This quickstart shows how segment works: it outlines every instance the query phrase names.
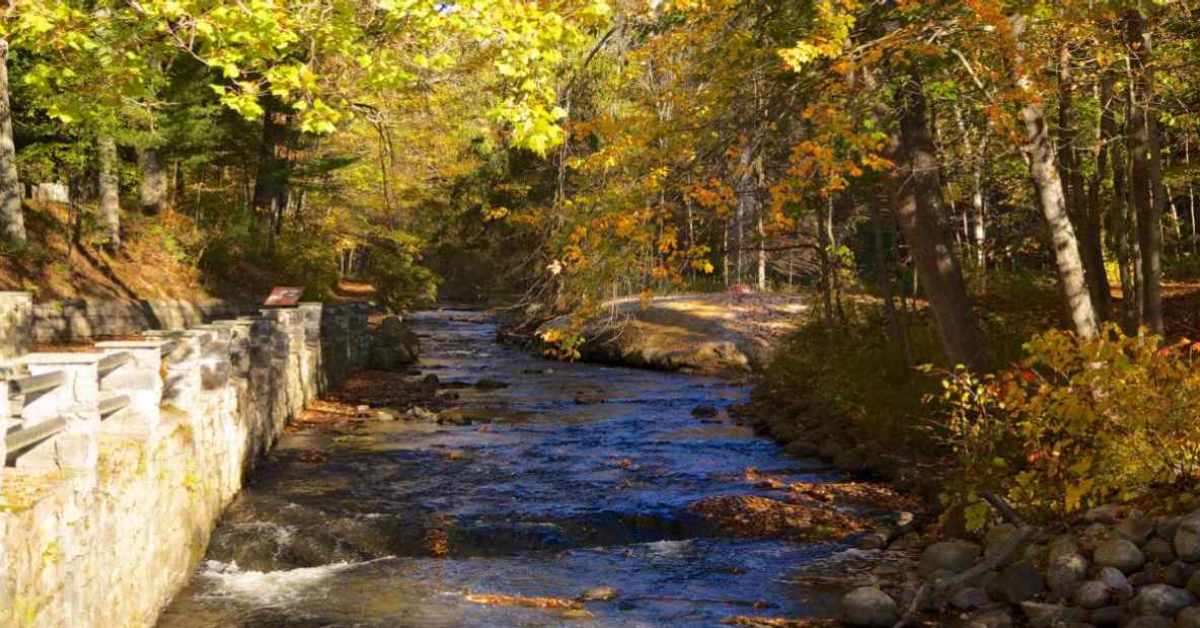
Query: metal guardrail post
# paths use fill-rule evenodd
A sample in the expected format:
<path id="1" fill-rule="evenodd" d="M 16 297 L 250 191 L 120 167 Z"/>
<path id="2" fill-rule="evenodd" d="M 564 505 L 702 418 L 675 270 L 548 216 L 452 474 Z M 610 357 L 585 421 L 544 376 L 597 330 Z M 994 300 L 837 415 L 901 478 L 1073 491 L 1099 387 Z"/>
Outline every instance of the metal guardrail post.
<path id="1" fill-rule="evenodd" d="M 129 396 L 129 407 L 124 416 L 130 417 L 132 421 L 120 421 L 121 427 L 131 427 L 130 423 L 151 432 L 161 423 L 160 406 L 163 395 L 162 369 L 164 349 L 168 347 L 169 341 L 155 340 L 98 342 L 95 347 L 106 355 L 105 360 L 110 360 L 112 356 L 128 356 L 118 367 L 101 376 L 100 387 L 103 393 Z M 118 429 L 113 421 L 105 420 L 104 430 Z"/>
<path id="2" fill-rule="evenodd" d="M 89 490 L 95 486 L 100 422 L 99 364 L 103 356 L 98 353 L 32 353 L 19 359 L 35 377 L 61 371 L 64 378 L 63 383 L 42 395 L 32 403 L 26 404 L 22 411 L 22 430 L 35 429 L 39 424 L 62 419 L 66 422 L 62 433 L 34 446 L 17 460 L 16 465 L 23 468 L 62 468 L 71 470 L 78 479 L 80 490 Z"/>

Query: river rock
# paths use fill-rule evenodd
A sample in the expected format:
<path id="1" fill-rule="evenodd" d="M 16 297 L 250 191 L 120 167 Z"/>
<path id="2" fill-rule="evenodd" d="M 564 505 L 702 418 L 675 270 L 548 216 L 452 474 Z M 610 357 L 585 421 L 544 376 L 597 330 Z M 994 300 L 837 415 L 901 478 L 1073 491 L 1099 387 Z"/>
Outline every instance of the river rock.
<path id="1" fill-rule="evenodd" d="M 1129 599 L 1133 596 L 1133 587 L 1126 577 L 1120 570 L 1113 567 L 1105 567 L 1098 573 L 1098 579 L 1105 583 L 1112 595 L 1114 595 L 1117 601 L 1123 602 Z"/>
<path id="2" fill-rule="evenodd" d="M 1085 513 L 1083 518 L 1086 523 L 1096 523 L 1113 524 L 1117 522 L 1122 513 L 1122 506 L 1115 504 L 1108 504 L 1091 508 Z"/>
<path id="3" fill-rule="evenodd" d="M 971 610 L 985 606 L 990 602 L 989 597 L 983 588 L 977 587 L 965 587 L 958 590 L 950 597 L 949 601 L 952 606 L 961 610 Z"/>
<path id="4" fill-rule="evenodd" d="M 1014 624 L 1012 617 L 1009 612 L 1003 609 L 989 609 L 981 611 L 970 616 L 960 624 L 961 628 L 1011 628 Z"/>
<path id="5" fill-rule="evenodd" d="M 920 573 L 927 576 L 937 571 L 945 571 L 955 574 L 965 571 L 971 567 L 980 556 L 981 550 L 980 545 L 962 540 L 955 539 L 930 544 L 922 553 L 920 559 Z"/>
<path id="6" fill-rule="evenodd" d="M 1078 550 L 1074 543 L 1059 542 L 1051 544 L 1048 553 L 1046 576 L 1047 583 L 1051 591 L 1059 598 L 1067 598 L 1087 574 L 1088 561 Z"/>
<path id="7" fill-rule="evenodd" d="M 1083 622 L 1087 614 L 1083 609 L 1059 605 L 1026 601 L 1020 605 L 1022 610 L 1028 619 L 1030 625 L 1036 628 L 1055 628 L 1064 624 Z"/>
<path id="8" fill-rule="evenodd" d="M 506 388 L 510 385 L 506 382 L 489 378 L 481 378 L 472 385 L 477 389 L 484 390 L 493 390 Z"/>
<path id="9" fill-rule="evenodd" d="M 985 558 L 990 559 L 1010 550 L 1011 546 L 1018 534 L 1018 529 L 1014 525 L 1006 523 L 994 526 L 988 531 L 984 538 L 984 547 L 983 554 Z"/>
<path id="10" fill-rule="evenodd" d="M 420 406 L 413 406 L 399 417 L 407 421 L 430 422 L 436 422 L 438 419 L 438 414 Z"/>
<path id="11" fill-rule="evenodd" d="M 1187 590 L 1199 599 L 1200 599 L 1200 569 L 1191 574 L 1185 586 Z"/>
<path id="12" fill-rule="evenodd" d="M 1030 562 L 1023 561 L 1012 564 L 1003 569 L 992 585 L 1000 593 L 999 598 L 1011 604 L 1019 604 L 1036 596 L 1044 590 L 1044 580 L 1039 570 Z"/>
<path id="13" fill-rule="evenodd" d="M 420 350 L 419 339 L 403 322 L 399 317 L 390 316 L 383 319 L 372 335 L 369 362 L 370 368 L 386 371 L 398 371 L 418 360 Z"/>
<path id="14" fill-rule="evenodd" d="M 846 594 L 842 599 L 842 612 L 845 623 L 851 626 L 874 627 L 890 627 L 900 618 L 897 606 L 893 599 L 877 587 L 860 587 Z"/>
<path id="15" fill-rule="evenodd" d="M 1167 617 L 1172 617 L 1183 609 L 1191 605 L 1195 599 L 1187 590 L 1164 584 L 1151 584 L 1141 588 L 1131 602 L 1131 610 L 1140 615 L 1157 615 Z"/>
<path id="16" fill-rule="evenodd" d="M 1200 513 L 1193 513 L 1180 520 L 1173 538 L 1175 553 L 1180 559 L 1190 562 L 1200 561 Z"/>
<path id="17" fill-rule="evenodd" d="M 1108 586 L 1104 582 L 1097 580 L 1083 582 L 1075 591 L 1072 599 L 1076 605 L 1089 610 L 1096 609 L 1103 607 L 1108 603 L 1110 596 L 1110 591 Z"/>
<path id="18" fill-rule="evenodd" d="M 1155 537 L 1146 542 L 1142 548 L 1143 552 L 1149 560 L 1160 563 L 1169 563 L 1175 560 L 1174 550 L 1171 543 L 1164 539 Z"/>
<path id="19" fill-rule="evenodd" d="M 1125 618 L 1125 613 L 1122 607 L 1118 606 L 1108 606 L 1090 611 L 1088 619 L 1090 623 L 1100 628 L 1115 628 L 1119 626 Z"/>
<path id="20" fill-rule="evenodd" d="M 714 418 L 719 415 L 719 411 L 716 407 L 709 405 L 698 405 L 692 409 L 691 414 L 697 418 Z"/>
<path id="21" fill-rule="evenodd" d="M 1183 610 L 1177 615 L 1175 623 L 1175 628 L 1200 628 L 1200 606 L 1192 606 Z"/>
<path id="22" fill-rule="evenodd" d="M 1141 616 L 1133 619 L 1124 625 L 1124 628 L 1173 628 L 1173 622 L 1168 618 L 1160 616 Z"/>
<path id="23" fill-rule="evenodd" d="M 577 598 L 581 601 L 610 601 L 618 598 L 618 593 L 615 588 L 608 586 L 596 586 L 584 590 Z"/>
<path id="24" fill-rule="evenodd" d="M 1144 545 L 1155 531 L 1155 521 L 1141 516 L 1132 516 L 1122 521 L 1113 528 L 1117 534 L 1139 546 Z"/>
<path id="25" fill-rule="evenodd" d="M 1134 572 L 1144 565 L 1145 558 L 1141 550 L 1133 543 L 1126 539 L 1120 538 L 1111 538 L 1102 542 L 1096 547 L 1093 558 L 1095 563 L 1101 567 L 1110 566 L 1119 569 L 1126 574 Z"/>

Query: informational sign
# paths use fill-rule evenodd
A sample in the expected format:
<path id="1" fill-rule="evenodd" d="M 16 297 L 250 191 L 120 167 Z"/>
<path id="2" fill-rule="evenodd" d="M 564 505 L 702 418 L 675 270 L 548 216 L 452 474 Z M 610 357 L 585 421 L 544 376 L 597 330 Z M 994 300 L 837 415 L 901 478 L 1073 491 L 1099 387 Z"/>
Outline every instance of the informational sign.
<path id="1" fill-rule="evenodd" d="M 297 305 L 304 291 L 303 287 L 274 287 L 271 292 L 264 302 L 264 306 L 269 307 L 287 307 Z"/>

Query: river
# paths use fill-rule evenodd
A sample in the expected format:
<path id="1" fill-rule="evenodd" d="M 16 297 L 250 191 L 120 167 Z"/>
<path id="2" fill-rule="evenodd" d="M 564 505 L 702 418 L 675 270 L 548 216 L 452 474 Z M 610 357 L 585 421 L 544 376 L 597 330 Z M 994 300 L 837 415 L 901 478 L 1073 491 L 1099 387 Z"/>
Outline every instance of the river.
<path id="1" fill-rule="evenodd" d="M 225 514 L 193 579 L 161 615 L 161 628 L 371 626 L 712 626 L 734 615 L 790 617 L 827 613 L 835 595 L 792 579 L 806 564 L 835 561 L 847 548 L 837 544 L 730 538 L 690 517 L 687 505 L 707 496 L 764 492 L 742 478 L 747 467 L 795 481 L 820 482 L 833 477 L 820 463 L 789 458 L 777 446 L 722 416 L 705 423 L 691 414 L 698 404 L 724 409 L 747 395 L 746 388 L 713 378 L 590 365 L 546 362 L 516 348 L 496 344 L 496 321 L 479 312 L 441 310 L 414 314 L 409 321 L 422 340 L 421 375 L 434 374 L 443 382 L 474 382 L 484 377 L 511 384 L 499 390 L 461 389 L 462 403 L 492 420 L 468 425 L 398 422 L 369 423 L 350 438 L 311 430 L 285 434 Z M 477 603 L 468 594 L 575 598 L 588 588 L 615 588 L 616 599 L 585 602 L 586 613 Z M 315 449 L 327 454 L 317 465 L 306 453 Z"/>

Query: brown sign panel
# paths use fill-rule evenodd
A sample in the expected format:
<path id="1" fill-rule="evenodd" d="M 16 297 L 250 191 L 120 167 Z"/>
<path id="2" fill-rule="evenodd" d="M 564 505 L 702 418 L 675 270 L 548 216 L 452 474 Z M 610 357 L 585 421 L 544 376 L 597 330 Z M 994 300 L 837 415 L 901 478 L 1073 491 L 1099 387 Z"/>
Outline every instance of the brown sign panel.
<path id="1" fill-rule="evenodd" d="M 274 287 L 263 304 L 268 307 L 285 307 L 297 305 L 304 291 L 303 287 Z"/>

